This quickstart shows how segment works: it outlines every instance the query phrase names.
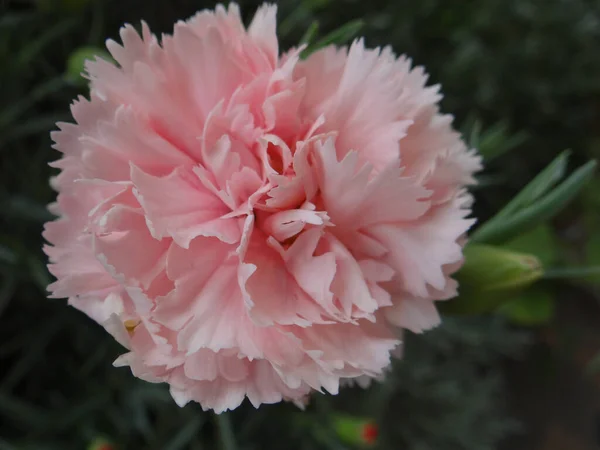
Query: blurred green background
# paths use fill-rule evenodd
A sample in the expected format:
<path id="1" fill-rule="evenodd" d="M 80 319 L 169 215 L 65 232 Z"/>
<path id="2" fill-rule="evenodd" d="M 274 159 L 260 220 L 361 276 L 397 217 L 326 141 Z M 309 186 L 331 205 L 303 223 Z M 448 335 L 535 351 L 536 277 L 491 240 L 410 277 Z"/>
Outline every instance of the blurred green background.
<path id="1" fill-rule="evenodd" d="M 511 300 L 510 306 L 494 315 L 446 319 L 442 327 L 423 336 L 407 338 L 405 358 L 397 363 L 387 382 L 365 390 L 349 388 L 336 397 L 316 396 L 305 414 L 288 405 L 263 406 L 257 411 L 247 404 L 218 421 L 195 405 L 177 408 L 164 386 L 136 381 L 127 370 L 110 366 L 121 350 L 102 329 L 61 300 L 45 300 L 45 288 L 50 279 L 41 250 L 41 225 L 51 218 L 45 207 L 54 197 L 47 183 L 52 170 L 46 164 L 59 156 L 50 149 L 49 132 L 58 120 L 69 120 L 69 102 L 85 90 L 85 83 L 68 71 L 83 49 L 102 47 L 106 37 L 117 38 L 122 23 L 147 21 L 155 33 L 170 32 L 175 21 L 216 3 L 202 0 L 0 0 L 0 331 L 0 449 L 85 449 L 102 438 L 118 449 L 349 449 L 358 446 L 339 434 L 343 416 L 367 418 L 380 428 L 375 448 L 418 450 L 588 450 L 600 448 L 600 359 L 596 355 L 600 347 L 600 276 L 574 282 L 549 280 Z M 487 167 L 476 190 L 476 214 L 483 221 L 507 202 L 541 169 L 565 149 L 571 148 L 573 167 L 600 155 L 600 0 L 289 0 L 279 2 L 279 29 L 284 49 L 297 43 L 311 26 L 321 37 L 347 23 L 372 46 L 391 44 L 397 53 L 406 53 L 431 73 L 431 82 L 443 84 L 443 110 L 454 114 L 467 139 L 487 154 Z M 600 264 L 600 179 L 595 179 L 582 196 L 555 220 L 505 245 L 537 255 L 547 265 Z M 246 21 L 261 2 L 240 1 Z M 232 436 L 235 447 L 222 446 Z"/>

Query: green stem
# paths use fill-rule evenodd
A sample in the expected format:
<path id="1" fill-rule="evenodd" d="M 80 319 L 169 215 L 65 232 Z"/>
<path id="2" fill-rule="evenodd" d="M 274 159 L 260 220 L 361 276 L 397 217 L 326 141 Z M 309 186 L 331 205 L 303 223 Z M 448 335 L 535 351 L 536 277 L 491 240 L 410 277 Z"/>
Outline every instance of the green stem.
<path id="1" fill-rule="evenodd" d="M 235 438 L 231 424 L 228 414 L 224 412 L 216 415 L 216 420 L 218 427 L 218 431 L 219 437 L 221 441 L 222 446 L 222 450 L 237 450 L 237 446 L 235 440 Z"/>
<path id="2" fill-rule="evenodd" d="M 563 268 L 559 268 L 549 269 L 544 272 L 543 279 L 574 279 L 600 275 L 600 266 L 591 266 L 589 267 L 581 267 Z"/>

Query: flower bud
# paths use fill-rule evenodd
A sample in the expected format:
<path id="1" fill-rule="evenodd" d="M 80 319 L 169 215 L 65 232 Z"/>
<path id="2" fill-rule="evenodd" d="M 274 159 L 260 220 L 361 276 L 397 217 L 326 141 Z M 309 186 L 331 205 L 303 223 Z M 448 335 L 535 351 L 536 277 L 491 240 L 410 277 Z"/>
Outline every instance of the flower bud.
<path id="1" fill-rule="evenodd" d="M 80 85 L 86 85 L 87 80 L 81 76 L 85 69 L 85 62 L 88 60 L 94 60 L 96 56 L 109 61 L 112 61 L 112 57 L 104 50 L 96 47 L 89 46 L 87 47 L 81 47 L 75 50 L 69 57 L 67 62 L 66 75 L 67 78 L 74 83 Z"/>
<path id="2" fill-rule="evenodd" d="M 88 446 L 88 450 L 116 450 L 116 447 L 111 443 L 103 439 L 96 439 Z"/>
<path id="3" fill-rule="evenodd" d="M 516 252 L 498 247 L 486 245 L 470 244 L 464 250 L 465 262 L 463 266 L 456 276 L 460 286 L 459 297 L 442 305 L 444 312 L 457 313 L 479 313 L 491 311 L 505 301 L 510 300 L 511 295 L 531 285 L 543 276 L 543 267 L 538 258 L 534 255 Z"/>
<path id="4" fill-rule="evenodd" d="M 363 447 L 368 447 L 374 445 L 377 440 L 379 429 L 377 424 L 372 419 L 338 415 L 333 420 L 335 431 L 340 440 L 348 444 Z"/>

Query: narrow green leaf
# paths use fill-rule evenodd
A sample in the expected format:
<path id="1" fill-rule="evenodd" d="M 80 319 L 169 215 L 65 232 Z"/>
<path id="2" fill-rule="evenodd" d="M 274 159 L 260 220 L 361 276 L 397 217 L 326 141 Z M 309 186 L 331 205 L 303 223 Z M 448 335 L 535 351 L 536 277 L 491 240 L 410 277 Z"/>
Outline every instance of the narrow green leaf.
<path id="1" fill-rule="evenodd" d="M 29 269 L 29 273 L 33 282 L 37 285 L 41 292 L 45 295 L 47 294 L 47 288 L 51 281 L 50 275 L 47 269 L 45 264 L 37 257 L 29 257 L 27 260 L 27 265 Z"/>
<path id="2" fill-rule="evenodd" d="M 44 411 L 31 404 L 27 403 L 19 398 L 13 397 L 0 391 L 0 417 L 4 417 L 3 421 L 11 421 L 19 423 L 28 427 L 33 427 L 37 428 L 42 427 L 47 423 L 48 418 L 48 414 Z"/>
<path id="3" fill-rule="evenodd" d="M 310 12 L 311 11 L 307 11 L 305 4 L 302 2 L 298 2 L 297 7 L 281 20 L 277 27 L 278 35 L 283 38 L 288 36 L 293 30 L 299 27 Z"/>
<path id="4" fill-rule="evenodd" d="M 301 46 L 303 44 L 309 45 L 313 42 L 317 35 L 319 27 L 319 22 L 314 20 L 304 34 L 300 41 Z"/>
<path id="5" fill-rule="evenodd" d="M 2 381 L 0 388 L 9 392 L 20 382 L 22 378 L 28 374 L 37 361 L 40 361 L 47 347 L 56 334 L 64 325 L 63 320 L 56 320 L 36 331 L 36 339 L 32 345 L 27 348 L 27 352 L 24 352 L 16 363 L 10 367 Z"/>
<path id="6" fill-rule="evenodd" d="M 8 247 L 5 246 L 0 244 L 0 263 L 5 263 L 11 265 L 13 265 L 17 263 L 18 259 L 18 257 L 14 251 Z"/>
<path id="7" fill-rule="evenodd" d="M 80 367 L 77 372 L 77 376 L 82 378 L 85 377 L 89 377 L 93 372 L 96 369 L 103 363 L 108 360 L 113 351 L 113 347 L 112 342 L 104 342 L 103 344 L 96 348 L 94 352 L 91 352 L 89 357 Z"/>
<path id="8" fill-rule="evenodd" d="M 566 170 L 570 151 L 566 150 L 557 157 L 524 188 L 495 216 L 498 217 L 506 217 L 515 213 L 521 209 L 530 205 L 545 194 L 564 177 Z"/>
<path id="9" fill-rule="evenodd" d="M 498 186 L 506 183 L 506 176 L 501 174 L 484 174 L 476 176 L 477 183 L 471 187 L 471 191 L 481 190 L 493 186 Z"/>
<path id="10" fill-rule="evenodd" d="M 182 450 L 188 448 L 191 441 L 200 431 L 205 421 L 205 415 L 196 415 L 184 426 L 180 430 L 163 448 L 163 450 Z"/>
<path id="11" fill-rule="evenodd" d="M 7 14 L 5 13 L 0 19 L 0 29 L 6 27 L 12 27 L 16 25 L 19 25 L 26 21 L 33 19 L 35 15 L 31 13 L 17 13 Z"/>
<path id="12" fill-rule="evenodd" d="M 39 85 L 27 96 L 7 109 L 0 113 L 0 129 L 8 126 L 37 102 L 65 87 L 68 84 L 61 75 L 60 77 L 53 78 Z"/>
<path id="13" fill-rule="evenodd" d="M 56 122 L 68 120 L 69 118 L 66 114 L 60 113 L 52 113 L 50 114 L 37 116 L 23 123 L 18 124 L 8 129 L 6 133 L 0 137 L 0 146 L 5 145 L 13 141 L 37 134 L 43 133 L 46 134 L 55 127 Z"/>
<path id="14" fill-rule="evenodd" d="M 79 403 L 72 405 L 68 408 L 68 413 L 63 415 L 55 416 L 47 424 L 48 431 L 58 434 L 58 433 L 72 429 L 86 416 L 97 416 L 99 412 L 103 410 L 110 402 L 109 390 L 105 390 L 90 398 L 87 398 Z"/>
<path id="15" fill-rule="evenodd" d="M 227 412 L 224 412 L 220 414 L 215 414 L 216 419 L 218 426 L 218 431 L 222 446 L 222 450 L 237 450 L 237 446 L 234 433 L 233 428 L 231 424 L 230 418 Z"/>
<path id="16" fill-rule="evenodd" d="M 544 197 L 532 205 L 509 217 L 495 217 L 477 229 L 471 237 L 471 242 L 486 243 L 502 243 L 552 218 L 564 208 L 570 201 L 574 199 L 581 190 L 593 176 L 597 164 L 596 161 L 591 161 L 578 169 L 566 180 Z"/>
<path id="17" fill-rule="evenodd" d="M 305 49 L 302 53 L 302 57 L 305 58 L 314 52 L 329 45 L 341 45 L 345 44 L 354 38 L 364 26 L 364 22 L 361 18 L 348 23 L 329 33 L 314 44 Z"/>
<path id="18" fill-rule="evenodd" d="M 0 204 L 7 217 L 17 218 L 16 219 L 34 222 L 43 223 L 54 218 L 54 216 L 48 211 L 47 207 L 24 195 L 16 195 L 11 197 L 0 203 Z"/>
<path id="19" fill-rule="evenodd" d="M 45 47 L 51 44 L 55 40 L 67 32 L 75 25 L 75 21 L 70 20 L 66 21 L 62 21 L 50 28 L 35 39 L 32 39 L 30 44 L 20 51 L 16 58 L 15 67 L 20 68 L 24 68 L 31 63 Z"/>
<path id="20" fill-rule="evenodd" d="M 472 125 L 470 126 L 470 130 L 468 142 L 470 147 L 479 149 L 479 140 L 482 130 L 482 124 L 480 120 L 474 120 Z"/>
<path id="21" fill-rule="evenodd" d="M 521 145 L 527 138 L 527 134 L 522 132 L 511 135 L 509 135 L 508 126 L 502 123 L 499 123 L 482 134 L 478 139 L 478 147 L 479 152 L 487 162 L 489 162 L 505 154 Z"/>

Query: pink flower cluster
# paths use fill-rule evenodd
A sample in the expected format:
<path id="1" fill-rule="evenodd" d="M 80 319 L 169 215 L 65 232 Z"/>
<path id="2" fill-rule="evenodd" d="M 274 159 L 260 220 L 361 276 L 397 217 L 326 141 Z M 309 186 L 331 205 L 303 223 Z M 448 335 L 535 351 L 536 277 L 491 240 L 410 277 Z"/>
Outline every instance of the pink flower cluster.
<path id="1" fill-rule="evenodd" d="M 63 158 L 53 164 L 61 173 L 51 182 L 59 194 L 51 208 L 60 218 L 45 225 L 50 272 L 58 279 L 49 287 L 53 297 L 62 297 L 106 328 L 128 350 L 114 365 L 129 366 L 136 376 L 152 382 L 168 382 L 174 400 L 181 405 L 193 400 L 217 412 L 235 408 L 247 397 L 254 406 L 288 400 L 301 404 L 312 390 L 337 393 L 341 382 L 381 376 L 404 328 L 418 333 L 440 322 L 434 301 L 455 297 L 457 286 L 450 276 L 462 263 L 462 238 L 471 225 L 470 198 L 465 188 L 480 165 L 479 156 L 467 149 L 451 125 L 451 117 L 438 112 L 438 86 L 426 87 L 426 74 L 404 57 L 397 58 L 389 48 L 368 50 L 360 39 L 347 48 L 326 47 L 301 61 L 299 48 L 279 55 L 274 6 L 262 6 L 246 30 L 236 5 L 199 13 L 158 40 L 144 23 L 141 37 L 130 25 L 121 29 L 122 46 L 111 40 L 106 44 L 118 65 L 99 59 L 86 63 L 91 89 L 90 100 L 80 97 L 71 108 L 76 124 L 61 123 L 52 137 Z"/>

